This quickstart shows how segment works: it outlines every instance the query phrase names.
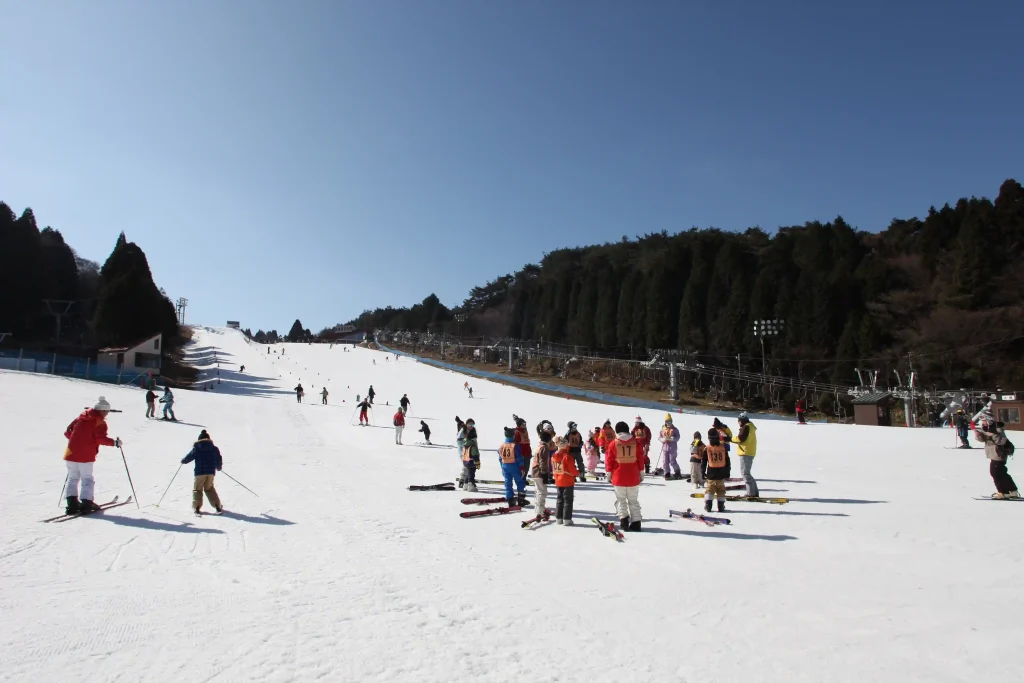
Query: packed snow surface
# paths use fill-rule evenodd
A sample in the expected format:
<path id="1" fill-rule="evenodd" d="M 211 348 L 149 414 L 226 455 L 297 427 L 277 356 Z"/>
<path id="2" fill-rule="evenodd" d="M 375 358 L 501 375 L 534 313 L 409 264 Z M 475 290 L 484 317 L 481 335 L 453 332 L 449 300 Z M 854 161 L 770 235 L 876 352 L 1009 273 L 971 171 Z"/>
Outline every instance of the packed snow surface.
<path id="1" fill-rule="evenodd" d="M 728 528 L 669 518 L 668 510 L 700 507 L 688 482 L 649 477 L 640 490 L 644 530 L 619 543 L 601 535 L 588 518 L 613 519 L 613 494 L 606 482 L 576 485 L 576 527 L 519 528 L 530 512 L 466 520 L 462 492 L 409 492 L 406 486 L 451 481 L 461 469 L 454 448 L 417 447 L 419 420 L 429 422 L 435 444 L 454 445 L 455 415 L 476 420 L 482 449 L 497 449 L 514 412 L 527 419 L 535 445 L 535 423 L 548 418 L 560 430 L 572 419 L 585 431 L 609 418 L 633 423 L 637 410 L 534 394 L 365 350 L 322 346 L 249 344 L 237 331 L 198 328 L 190 352 L 212 391 L 176 391 L 178 424 L 147 420 L 141 389 L 0 371 L 4 443 L 0 470 L 0 681 L 17 681 L 530 681 L 854 682 L 1018 680 L 1024 504 L 972 500 L 993 490 L 982 450 L 958 451 L 952 431 L 760 422 L 755 467 L 763 496 L 789 496 L 787 506 L 730 502 Z M 39 520 L 59 513 L 66 425 L 101 394 L 124 413 L 109 416 L 110 435 L 121 437 L 140 503 L 54 525 Z M 224 472 L 215 479 L 228 515 L 196 517 L 190 513 L 192 465 L 182 466 L 161 506 L 156 505 L 203 426 L 224 454 Z M 103 447 L 96 466 L 97 502 L 131 493 L 119 451 Z M 372 383 L 377 393 L 373 427 L 355 427 L 355 398 Z M 412 400 L 404 447 L 396 445 L 390 419 L 403 392 Z M 677 415 L 684 472 L 686 444 L 695 430 L 707 432 L 711 418 Z M 484 450 L 480 479 L 500 479 L 496 452 Z M 665 415 L 638 411 L 656 433 Z M 308 393 L 300 405 L 291 390 L 300 380 Z M 479 496 L 500 495 L 498 486 L 481 486 Z M 330 405 L 320 405 L 319 391 L 327 385 Z"/>

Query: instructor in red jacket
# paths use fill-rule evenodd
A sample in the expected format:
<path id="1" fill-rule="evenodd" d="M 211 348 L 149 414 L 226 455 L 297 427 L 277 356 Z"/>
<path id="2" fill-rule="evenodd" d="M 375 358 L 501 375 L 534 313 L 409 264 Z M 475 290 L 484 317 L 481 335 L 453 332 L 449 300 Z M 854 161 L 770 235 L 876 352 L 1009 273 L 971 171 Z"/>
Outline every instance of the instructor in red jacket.
<path id="1" fill-rule="evenodd" d="M 121 439 L 112 439 L 107 436 L 106 416 L 111 410 L 110 405 L 104 397 L 100 396 L 95 406 L 79 415 L 67 428 L 65 433 L 68 443 L 64 456 L 68 472 L 66 490 L 67 514 L 94 512 L 100 508 L 93 501 L 95 481 L 93 475 L 93 468 L 100 445 L 121 447 Z M 79 502 L 79 485 L 81 481 L 81 499 Z"/>

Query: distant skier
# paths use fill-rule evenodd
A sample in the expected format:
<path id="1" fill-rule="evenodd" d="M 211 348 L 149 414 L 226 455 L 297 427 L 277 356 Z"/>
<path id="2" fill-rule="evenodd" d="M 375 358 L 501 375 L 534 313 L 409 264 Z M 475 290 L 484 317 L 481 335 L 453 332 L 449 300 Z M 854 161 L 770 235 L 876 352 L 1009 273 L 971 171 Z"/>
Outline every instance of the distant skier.
<path id="1" fill-rule="evenodd" d="M 570 421 L 567 425 L 568 431 L 564 437 L 568 444 L 569 451 L 572 455 L 575 461 L 580 482 L 585 482 L 585 465 L 582 454 L 584 441 L 582 435 L 579 431 L 575 422 Z"/>
<path id="2" fill-rule="evenodd" d="M 550 475 L 550 449 L 553 444 L 549 443 L 554 433 L 546 430 L 538 429 L 539 439 L 538 445 L 534 451 L 530 464 L 530 471 L 536 490 L 536 499 L 535 503 L 538 513 L 543 513 L 546 509 L 546 501 L 548 489 L 547 483 Z"/>
<path id="3" fill-rule="evenodd" d="M 430 441 L 430 437 L 431 431 L 429 427 L 424 420 L 420 420 L 421 427 L 418 431 L 424 434 L 424 438 L 427 445 L 432 445 Z"/>
<path id="4" fill-rule="evenodd" d="M 703 473 L 706 466 L 706 446 L 703 442 L 701 433 L 698 431 L 693 434 L 693 440 L 689 448 L 691 483 L 695 490 L 703 488 L 705 482 Z"/>
<path id="5" fill-rule="evenodd" d="M 405 423 L 405 414 L 400 410 L 395 413 L 393 420 L 393 424 L 395 428 L 395 443 L 398 445 L 402 445 L 402 432 L 404 431 Z"/>
<path id="6" fill-rule="evenodd" d="M 221 470 L 223 462 L 221 453 L 213 443 L 207 431 L 203 428 L 190 452 L 181 461 L 182 465 L 194 461 L 194 481 L 192 507 L 197 516 L 201 511 L 204 493 L 211 504 L 219 514 L 224 511 L 218 494 L 214 486 L 215 473 Z"/>
<path id="7" fill-rule="evenodd" d="M 740 432 L 731 440 L 737 444 L 741 471 L 746 484 L 746 492 L 748 496 L 759 497 L 758 485 L 751 472 L 757 448 L 756 426 L 750 422 L 749 418 L 745 412 L 738 417 Z"/>
<path id="8" fill-rule="evenodd" d="M 408 399 L 407 394 L 403 394 L 403 396 L 399 402 L 400 408 L 403 414 L 407 414 L 409 405 L 411 404 L 411 401 Z"/>
<path id="9" fill-rule="evenodd" d="M 959 409 L 954 417 L 954 422 L 958 436 L 961 442 L 960 448 L 970 449 L 971 447 L 968 440 L 968 432 L 969 422 L 963 410 Z"/>
<path id="10" fill-rule="evenodd" d="M 296 386 L 294 390 L 296 394 L 297 402 L 301 404 L 304 394 L 304 390 L 301 383 Z"/>
<path id="11" fill-rule="evenodd" d="M 169 386 L 166 386 L 163 394 L 159 400 L 160 403 L 164 404 L 162 421 L 177 421 L 173 409 L 174 397 Z"/>
<path id="12" fill-rule="evenodd" d="M 100 396 L 93 408 L 86 410 L 69 424 L 64 434 L 68 442 L 63 458 L 67 468 L 66 501 L 66 514 L 95 512 L 100 507 L 94 503 L 94 493 L 95 481 L 93 475 L 93 470 L 99 446 L 120 447 L 122 443 L 119 438 L 111 439 L 107 436 L 108 428 L 105 420 L 112 408 L 105 398 Z M 79 486 L 81 482 L 81 501 L 79 497 Z"/>
<path id="13" fill-rule="evenodd" d="M 725 512 L 725 481 L 731 474 L 731 464 L 728 452 L 722 442 L 720 429 L 711 428 L 707 434 L 709 441 L 705 449 L 705 465 L 704 476 L 706 483 L 704 494 L 704 508 L 706 512 L 712 512 L 712 499 L 717 495 L 718 511 Z"/>
<path id="14" fill-rule="evenodd" d="M 595 430 L 589 430 L 587 439 L 583 446 L 586 462 L 586 470 L 597 479 L 597 474 L 596 470 L 599 460 L 599 451 L 596 440 L 596 435 Z"/>
<path id="15" fill-rule="evenodd" d="M 557 492 L 556 503 L 556 523 L 566 526 L 573 526 L 574 485 L 576 478 L 580 473 L 576 466 L 576 459 L 570 451 L 570 444 L 564 437 L 555 437 L 554 442 L 556 450 L 551 459 L 551 467 Z M 544 510 L 537 508 L 541 513 Z"/>
<path id="16" fill-rule="evenodd" d="M 678 480 L 683 478 L 678 463 L 678 443 L 680 439 L 679 430 L 674 426 L 671 414 L 666 414 L 664 424 L 659 435 L 659 440 L 662 445 L 661 457 L 665 481 L 674 479 Z"/>
<path id="17" fill-rule="evenodd" d="M 463 468 L 463 478 L 465 482 L 463 489 L 468 492 L 476 492 L 476 472 L 480 467 L 480 454 L 478 444 L 478 436 L 475 427 L 475 423 L 473 419 L 468 419 L 465 424 L 465 437 L 462 454 Z"/>
<path id="18" fill-rule="evenodd" d="M 986 457 L 990 460 L 990 474 L 996 487 L 997 491 L 990 496 L 994 499 L 1016 499 L 1021 497 L 1014 481 L 1007 471 L 1007 460 L 1013 453 L 1015 449 L 1006 436 L 1003 422 L 994 422 L 991 415 L 985 415 L 981 427 L 974 432 L 976 440 L 984 443 Z"/>
<path id="19" fill-rule="evenodd" d="M 240 367 L 240 373 L 244 373 L 245 371 L 245 367 L 246 366 L 242 365 Z"/>
<path id="20" fill-rule="evenodd" d="M 523 476 L 523 455 L 520 448 L 514 442 L 515 429 L 505 426 L 504 431 L 505 438 L 498 450 L 498 455 L 504 481 L 506 501 L 510 507 L 518 506 L 522 507 L 526 505 L 525 480 Z M 514 499 L 512 485 L 514 481 L 518 495 L 518 500 Z"/>
<path id="21" fill-rule="evenodd" d="M 146 418 L 155 418 L 156 403 L 157 397 L 154 391 L 150 387 L 147 391 L 145 399 L 147 405 Z"/>
<path id="22" fill-rule="evenodd" d="M 367 393 L 367 399 L 372 406 L 376 392 L 371 384 Z"/>
<path id="23" fill-rule="evenodd" d="M 796 401 L 796 413 L 799 424 L 806 424 L 805 417 L 805 412 L 806 408 L 805 401 L 801 398 Z"/>
<path id="24" fill-rule="evenodd" d="M 365 423 L 368 427 L 369 421 L 367 413 L 371 406 L 371 404 L 368 399 L 364 399 L 362 402 L 358 403 L 357 407 L 360 411 L 359 416 L 359 423 L 361 427 Z"/>
<path id="25" fill-rule="evenodd" d="M 473 393 L 473 389 L 470 385 L 470 387 L 468 387 L 468 394 L 470 399 L 474 398 Z"/>
<path id="26" fill-rule="evenodd" d="M 328 397 L 329 393 L 326 387 L 326 386 L 322 389 L 321 393 L 322 399 L 322 405 L 327 405 L 328 403 Z"/>
<path id="27" fill-rule="evenodd" d="M 644 423 L 641 417 L 637 416 L 635 419 L 635 425 L 632 432 L 643 459 L 645 473 L 650 473 L 650 465 L 649 450 L 652 437 L 652 432 Z"/>
<path id="28" fill-rule="evenodd" d="M 605 467 L 615 491 L 615 505 L 622 529 L 632 531 L 641 531 L 642 514 L 638 499 L 639 487 L 644 475 L 643 455 L 635 437 L 625 422 L 620 421 L 615 426 L 616 438 L 608 446 L 605 453 Z"/>

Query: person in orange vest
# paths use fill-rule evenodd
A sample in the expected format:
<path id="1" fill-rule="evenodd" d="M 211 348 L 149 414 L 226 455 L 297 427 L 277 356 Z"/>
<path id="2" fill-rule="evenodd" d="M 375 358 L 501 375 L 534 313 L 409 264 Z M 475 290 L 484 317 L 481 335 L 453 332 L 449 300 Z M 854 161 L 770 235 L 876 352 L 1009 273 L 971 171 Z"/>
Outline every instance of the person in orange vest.
<path id="1" fill-rule="evenodd" d="M 576 458 L 571 451 L 571 442 L 563 437 L 555 437 L 554 442 L 557 451 L 551 457 L 551 470 L 554 475 L 554 483 L 557 489 L 556 508 L 556 523 L 565 526 L 574 526 L 572 518 L 574 498 L 574 486 L 576 478 L 580 473 L 576 466 Z"/>
<path id="2" fill-rule="evenodd" d="M 513 418 L 516 425 L 515 431 L 513 437 L 513 443 L 516 447 L 522 459 L 523 476 L 525 481 L 527 476 L 531 457 L 532 456 L 530 438 L 526 421 L 513 413 Z"/>
<path id="3" fill-rule="evenodd" d="M 610 420 L 606 420 L 604 424 L 598 432 L 597 439 L 597 443 L 599 448 L 602 452 L 606 451 L 608 446 L 614 441 L 616 437 L 614 429 L 612 427 Z"/>
<path id="4" fill-rule="evenodd" d="M 405 425 L 405 414 L 400 408 L 395 414 L 393 418 L 393 422 L 395 429 L 395 443 L 398 445 L 402 445 L 402 435 Z"/>
<path id="5" fill-rule="evenodd" d="M 706 482 L 706 486 L 704 494 L 704 507 L 706 512 L 712 512 L 712 500 L 717 494 L 718 512 L 725 512 L 725 481 L 731 475 L 731 464 L 728 452 L 722 441 L 720 429 L 712 428 L 708 432 L 709 442 L 705 449 L 706 461 L 704 475 Z"/>
<path id="6" fill-rule="evenodd" d="M 643 457 L 645 474 L 650 473 L 650 466 L 649 449 L 652 438 L 652 432 L 643 422 L 641 416 L 635 417 L 635 424 L 632 433 L 637 442 L 638 447 L 641 451 Z"/>
<path id="7" fill-rule="evenodd" d="M 63 458 L 67 467 L 66 502 L 66 513 L 70 514 L 95 512 L 100 509 L 94 502 L 94 493 L 95 481 L 93 475 L 93 469 L 100 446 L 120 447 L 122 443 L 119 438 L 109 439 L 106 418 L 112 408 L 105 398 L 100 396 L 93 408 L 88 409 L 76 418 L 67 428 L 65 433 L 68 443 Z M 81 499 L 79 499 L 79 487 L 81 483 Z"/>
<path id="8" fill-rule="evenodd" d="M 608 446 L 605 455 L 605 465 L 615 492 L 616 499 L 615 504 L 622 530 L 641 531 L 642 516 L 638 498 L 639 486 L 643 479 L 643 456 L 634 436 L 626 423 L 620 421 L 615 425 L 616 437 Z"/>
<path id="9" fill-rule="evenodd" d="M 574 457 L 580 482 L 585 482 L 585 467 L 582 454 L 584 442 L 583 436 L 579 431 L 575 422 L 570 421 L 567 426 L 568 430 L 564 438 L 568 442 L 569 452 Z"/>

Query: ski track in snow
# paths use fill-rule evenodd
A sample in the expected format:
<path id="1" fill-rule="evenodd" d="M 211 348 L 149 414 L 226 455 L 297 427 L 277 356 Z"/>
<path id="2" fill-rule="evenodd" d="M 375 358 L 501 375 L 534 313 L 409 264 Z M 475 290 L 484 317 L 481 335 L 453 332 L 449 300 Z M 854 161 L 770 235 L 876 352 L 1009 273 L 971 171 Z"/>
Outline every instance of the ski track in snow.
<path id="1" fill-rule="evenodd" d="M 427 419 L 438 443 L 454 442 L 454 415 L 477 420 L 485 479 L 501 479 L 494 448 L 515 411 L 529 422 L 577 420 L 584 431 L 608 418 L 631 423 L 638 410 L 566 400 L 472 379 L 478 401 L 465 396 L 462 376 L 377 352 L 303 345 L 251 346 L 234 330 L 197 328 L 190 352 L 214 391 L 176 391 L 175 410 L 184 425 L 145 420 L 142 390 L 0 371 L 0 409 L 11 425 L 0 473 L 5 488 L 0 527 L 0 681 L 417 681 L 674 681 L 708 683 L 735 681 L 931 681 L 1018 680 L 997 664 L 1024 635 L 1016 617 L 1022 507 L 980 504 L 970 498 L 991 488 L 982 451 L 946 451 L 951 432 L 758 422 L 759 452 L 754 471 L 766 493 L 791 497 L 788 506 L 730 503 L 731 526 L 713 527 L 667 516 L 669 509 L 701 509 L 688 484 L 648 477 L 640 492 L 645 531 L 618 544 L 602 536 L 588 518 L 614 519 L 613 494 L 606 482 L 576 485 L 576 527 L 519 528 L 535 508 L 507 516 L 463 520 L 462 492 L 408 492 L 407 485 L 449 482 L 460 466 L 454 448 L 417 448 L 419 419 Z M 110 434 L 122 437 L 140 502 L 59 525 L 38 522 L 53 513 L 63 478 L 63 427 L 100 393 L 126 412 L 109 416 Z M 228 511 L 224 516 L 190 514 L 192 465 L 183 466 L 159 509 L 155 506 L 201 427 L 205 425 L 225 456 L 224 470 L 259 494 L 257 498 L 221 474 L 215 483 Z M 119 452 L 103 448 L 96 465 L 97 501 L 130 494 Z M 353 427 L 355 400 L 373 383 L 377 393 L 373 428 Z M 413 400 L 402 447 L 395 445 L 390 419 L 403 392 Z M 710 426 L 709 417 L 675 415 L 683 439 Z M 664 414 L 639 410 L 656 433 Z M 290 389 L 302 381 L 307 401 L 299 405 Z M 326 382 L 331 406 L 321 406 L 319 391 Z M 500 495 L 501 486 L 488 485 L 479 495 Z"/>

